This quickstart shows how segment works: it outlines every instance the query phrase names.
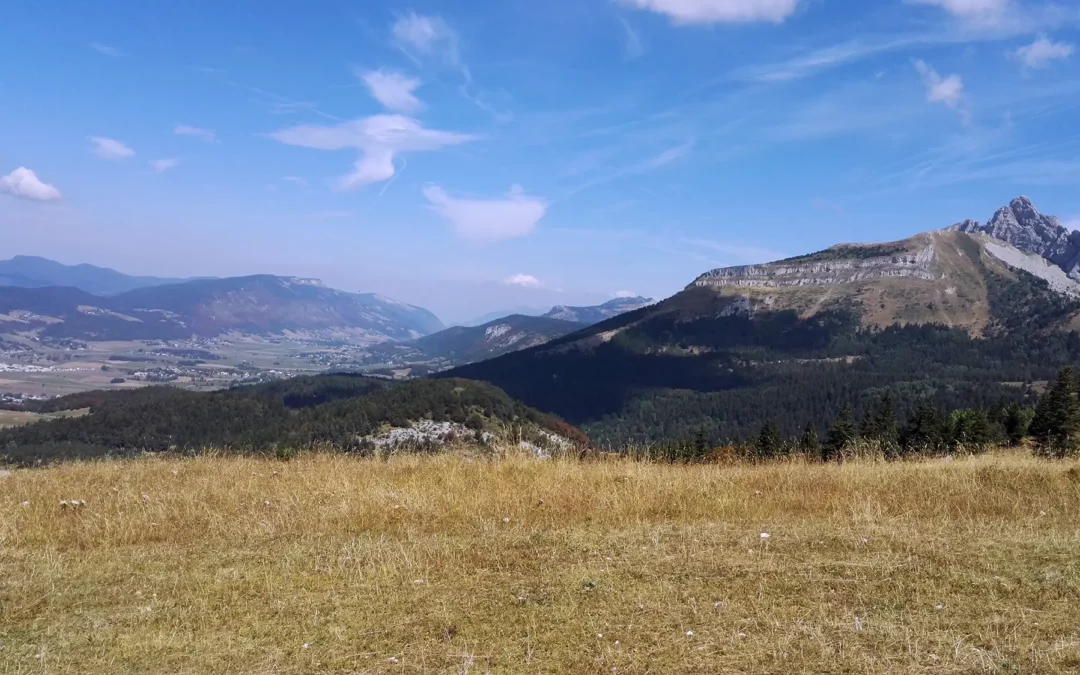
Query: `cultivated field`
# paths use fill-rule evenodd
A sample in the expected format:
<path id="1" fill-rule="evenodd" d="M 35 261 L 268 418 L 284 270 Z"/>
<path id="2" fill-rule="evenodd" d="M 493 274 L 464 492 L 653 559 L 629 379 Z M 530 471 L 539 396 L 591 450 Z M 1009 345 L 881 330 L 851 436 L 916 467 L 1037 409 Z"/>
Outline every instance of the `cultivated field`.
<path id="1" fill-rule="evenodd" d="M 1045 462 L 1014 453 L 925 463 L 850 463 L 845 465 L 675 466 L 616 461 L 483 460 L 458 455 L 374 460 L 311 454 L 290 462 L 247 458 L 147 459 L 19 470 L 0 482 L 0 673 L 1080 673 L 1080 464 Z M 85 499 L 86 507 L 61 509 L 59 502 Z"/>

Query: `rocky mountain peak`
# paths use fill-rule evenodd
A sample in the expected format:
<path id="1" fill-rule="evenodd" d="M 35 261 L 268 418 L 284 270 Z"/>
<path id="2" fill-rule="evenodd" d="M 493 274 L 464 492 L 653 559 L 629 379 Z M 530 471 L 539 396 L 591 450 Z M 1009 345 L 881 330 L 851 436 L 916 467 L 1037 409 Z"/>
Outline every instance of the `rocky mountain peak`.
<path id="1" fill-rule="evenodd" d="M 1080 281 L 1080 232 L 1071 232 L 1054 216 L 1041 214 L 1031 200 L 1025 196 L 1020 196 L 995 212 L 992 218 L 984 224 L 971 220 L 966 220 L 950 228 L 964 232 L 981 233 L 1006 242 L 1023 251 L 1037 254 L 1059 266 L 1072 279 Z"/>

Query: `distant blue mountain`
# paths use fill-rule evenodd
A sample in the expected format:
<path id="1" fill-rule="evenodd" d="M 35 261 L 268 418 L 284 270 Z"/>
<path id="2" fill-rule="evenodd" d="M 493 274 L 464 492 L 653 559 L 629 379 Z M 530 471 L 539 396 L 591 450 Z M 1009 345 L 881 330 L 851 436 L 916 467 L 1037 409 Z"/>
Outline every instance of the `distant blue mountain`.
<path id="1" fill-rule="evenodd" d="M 0 261 L 0 286 L 12 286 L 28 288 L 58 287 L 71 287 L 96 295 L 115 295 L 136 289 L 188 281 L 189 280 L 127 275 L 111 269 L 85 264 L 70 266 L 41 257 L 18 255 L 8 260 Z"/>

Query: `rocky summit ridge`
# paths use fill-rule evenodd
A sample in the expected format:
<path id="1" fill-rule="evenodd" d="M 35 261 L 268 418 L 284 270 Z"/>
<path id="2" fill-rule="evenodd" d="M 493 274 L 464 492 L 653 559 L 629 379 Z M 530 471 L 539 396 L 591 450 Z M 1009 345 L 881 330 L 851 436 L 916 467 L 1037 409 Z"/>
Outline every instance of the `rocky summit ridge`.
<path id="1" fill-rule="evenodd" d="M 1007 205 L 997 210 L 989 221 L 982 223 L 969 219 L 954 225 L 947 229 L 969 233 L 980 233 L 1008 243 L 1024 252 L 1035 253 L 1057 265 L 1073 280 L 1080 281 L 1080 232 L 1068 230 L 1055 216 L 1041 214 L 1028 197 L 1021 196 L 1014 199 Z"/>

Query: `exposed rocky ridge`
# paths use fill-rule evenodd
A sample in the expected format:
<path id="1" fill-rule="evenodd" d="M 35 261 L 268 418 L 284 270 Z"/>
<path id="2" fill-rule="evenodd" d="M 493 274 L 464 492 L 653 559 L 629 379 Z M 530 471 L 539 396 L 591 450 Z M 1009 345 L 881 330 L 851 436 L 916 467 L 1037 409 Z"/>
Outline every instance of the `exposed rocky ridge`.
<path id="1" fill-rule="evenodd" d="M 951 230 L 972 233 L 981 233 L 1010 244 L 1021 251 L 1038 254 L 1057 265 L 1073 280 L 1080 281 L 1080 232 L 1068 230 L 1055 216 L 1041 214 L 1029 198 L 1021 196 L 1012 200 L 1008 205 L 997 210 L 991 219 L 983 224 L 969 219 L 951 226 Z"/>
<path id="2" fill-rule="evenodd" d="M 616 298 L 599 305 L 587 307 L 555 306 L 548 312 L 542 315 L 545 318 L 562 320 L 585 324 L 595 324 L 615 316 L 647 306 L 653 303 L 654 299 L 638 296 L 626 298 Z"/>
<path id="3" fill-rule="evenodd" d="M 690 286 L 722 287 L 726 286 L 772 288 L 842 284 L 889 277 L 912 277 L 925 280 L 932 280 L 940 276 L 940 271 L 935 268 L 935 236 L 927 234 L 890 245 L 839 245 L 818 253 L 773 263 L 715 269 L 698 277 Z"/>

